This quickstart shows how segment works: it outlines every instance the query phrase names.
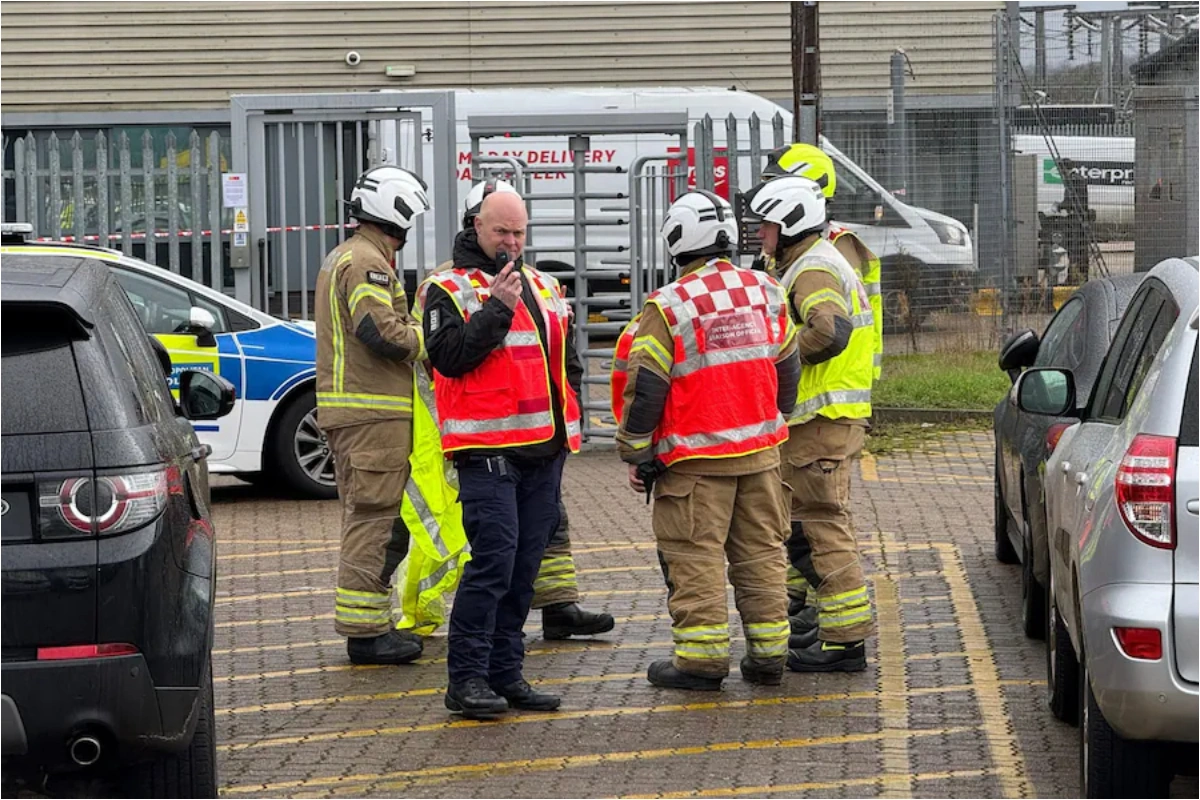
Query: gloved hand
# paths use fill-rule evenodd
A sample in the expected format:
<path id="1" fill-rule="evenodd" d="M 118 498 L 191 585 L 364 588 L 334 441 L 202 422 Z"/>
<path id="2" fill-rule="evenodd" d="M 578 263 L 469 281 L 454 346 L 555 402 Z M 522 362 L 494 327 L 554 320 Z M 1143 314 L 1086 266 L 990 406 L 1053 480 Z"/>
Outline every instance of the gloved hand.
<path id="1" fill-rule="evenodd" d="M 636 468 L 636 475 L 643 485 L 646 497 L 646 505 L 650 504 L 654 484 L 661 475 L 665 473 L 667 468 L 657 459 L 640 464 Z"/>

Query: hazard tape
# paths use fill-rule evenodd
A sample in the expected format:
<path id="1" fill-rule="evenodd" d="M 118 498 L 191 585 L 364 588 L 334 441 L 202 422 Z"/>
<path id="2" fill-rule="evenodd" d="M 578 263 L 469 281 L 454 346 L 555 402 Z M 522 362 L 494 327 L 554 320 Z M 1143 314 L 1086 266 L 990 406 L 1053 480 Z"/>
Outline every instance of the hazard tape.
<path id="1" fill-rule="evenodd" d="M 344 224 L 311 225 L 303 226 L 284 226 L 268 227 L 265 232 L 269 233 L 353 229 L 357 228 L 357 223 L 348 223 Z M 86 235 L 82 237 L 66 236 L 57 238 L 51 237 L 38 237 L 35 241 L 52 242 L 99 242 L 103 238 L 98 235 Z M 132 240 L 142 240 L 152 235 L 157 239 L 168 239 L 171 235 L 170 231 L 155 231 L 151 234 L 144 232 L 136 232 L 129 235 Z M 177 231 L 176 236 L 180 238 L 205 237 L 212 237 L 213 231 L 209 230 L 196 231 Z M 119 241 L 125 238 L 124 234 L 118 233 L 102 237 L 108 241 Z M 234 229 L 223 229 L 218 232 L 224 236 L 234 233 Z"/>

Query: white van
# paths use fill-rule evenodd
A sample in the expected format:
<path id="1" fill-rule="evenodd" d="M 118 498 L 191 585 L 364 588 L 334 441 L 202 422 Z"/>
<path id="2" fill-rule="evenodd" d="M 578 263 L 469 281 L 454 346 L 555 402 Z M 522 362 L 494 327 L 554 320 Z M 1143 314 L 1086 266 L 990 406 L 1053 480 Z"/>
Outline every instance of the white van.
<path id="1" fill-rule="evenodd" d="M 1134 189 L 1135 139 L 1131 137 L 1054 136 L 1053 140 L 1060 158 L 1075 161 L 1075 171 L 1083 175 L 1087 183 L 1089 207 L 1095 214 L 1095 226 L 1114 235 L 1119 231 L 1132 231 L 1134 220 Z M 1037 186 L 1038 211 L 1047 214 L 1055 214 L 1064 197 L 1063 181 L 1043 135 L 1022 135 L 1012 136 L 1013 149 L 1016 153 L 1038 155 Z"/>
<path id="2" fill-rule="evenodd" d="M 725 146 L 725 119 L 731 114 L 737 119 L 741 151 L 750 148 L 748 119 L 757 114 L 763 154 L 773 149 L 771 121 L 776 114 L 782 114 L 785 134 L 790 139 L 793 114 L 772 101 L 750 93 L 715 87 L 692 88 L 514 89 L 456 90 L 459 208 L 472 184 L 468 119 L 474 115 L 627 112 L 633 111 L 688 112 L 690 143 L 693 126 L 707 115 L 713 119 L 716 149 Z M 953 218 L 901 202 L 824 137 L 820 144 L 833 158 L 837 167 L 838 191 L 834 214 L 837 222 L 857 232 L 867 245 L 885 261 L 903 252 L 942 274 L 972 272 L 977 268 L 970 234 L 965 225 Z M 534 175 L 532 194 L 570 192 L 574 186 L 570 174 L 561 170 L 571 161 L 566 137 L 517 137 L 482 141 L 482 154 L 520 158 L 532 169 L 546 169 Z M 641 155 L 665 153 L 676 142 L 669 136 L 592 136 L 588 163 L 630 167 Z M 573 241 L 570 227 L 531 225 L 531 239 L 539 264 L 570 266 L 571 255 L 553 248 L 569 248 Z M 588 245 L 629 245 L 629 226 L 589 226 Z M 572 218 L 570 201 L 548 200 L 533 203 L 532 219 L 554 222 Z M 629 192 L 627 174 L 592 174 L 588 176 L 587 192 Z M 589 218 L 622 217 L 618 201 L 589 201 Z M 620 261 L 620 256 L 595 253 L 589 255 L 589 268 L 602 268 Z M 716 169 L 716 192 L 733 199 L 720 159 Z M 747 157 L 739 161 L 739 190 L 748 190 L 751 172 Z M 400 154 L 412 153 L 404 140 L 412 131 L 400 131 Z M 381 142 L 395 141 L 386 128 L 380 131 Z M 431 147 L 425 147 L 427 171 L 432 169 Z M 431 240 L 427 241 L 427 252 L 433 252 Z"/>

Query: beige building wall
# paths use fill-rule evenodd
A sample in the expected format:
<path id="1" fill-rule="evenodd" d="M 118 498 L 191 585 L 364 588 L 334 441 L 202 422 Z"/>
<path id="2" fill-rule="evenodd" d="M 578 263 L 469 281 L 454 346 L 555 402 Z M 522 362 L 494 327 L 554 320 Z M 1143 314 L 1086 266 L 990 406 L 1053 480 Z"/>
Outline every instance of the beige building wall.
<path id="1" fill-rule="evenodd" d="M 0 107 L 6 112 L 178 110 L 227 107 L 230 93 L 345 91 L 416 87 L 727 85 L 782 99 L 791 95 L 789 2 L 534 3 L 530 2 L 178 2 L 0 2 Z M 826 97 L 884 94 L 889 82 L 889 57 L 896 46 L 905 48 L 916 74 L 909 91 L 924 94 L 972 94 L 992 91 L 992 18 L 1003 2 L 822 2 L 820 8 L 823 90 Z M 387 67 L 413 70 L 410 77 L 388 77 Z M 361 55 L 361 63 L 351 68 L 344 60 L 350 50 Z"/>

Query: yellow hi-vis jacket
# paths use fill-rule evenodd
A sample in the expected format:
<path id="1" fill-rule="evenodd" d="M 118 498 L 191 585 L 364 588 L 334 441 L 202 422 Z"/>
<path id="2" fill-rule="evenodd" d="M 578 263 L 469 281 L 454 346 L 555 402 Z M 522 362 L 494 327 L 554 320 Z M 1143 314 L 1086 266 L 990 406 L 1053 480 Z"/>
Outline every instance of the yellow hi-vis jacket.
<path id="1" fill-rule="evenodd" d="M 410 476 L 401 506 L 401 515 L 410 535 L 409 553 L 398 568 L 393 590 L 398 594 L 401 617 L 396 623 L 397 628 L 411 630 L 420 636 L 429 636 L 446 621 L 445 595 L 456 590 L 464 564 L 470 559 L 458 495 L 457 476 L 452 464 L 444 457 L 431 377 L 424 364 L 416 364 L 414 369 L 413 416 L 413 445 L 410 460 Z"/>

